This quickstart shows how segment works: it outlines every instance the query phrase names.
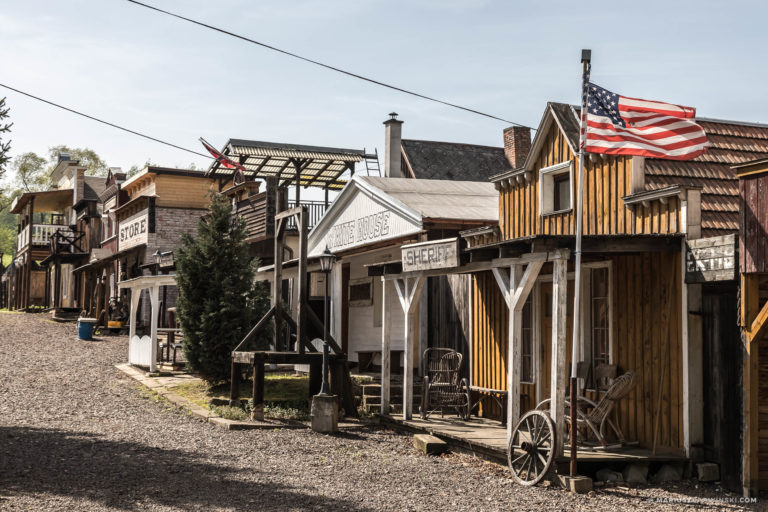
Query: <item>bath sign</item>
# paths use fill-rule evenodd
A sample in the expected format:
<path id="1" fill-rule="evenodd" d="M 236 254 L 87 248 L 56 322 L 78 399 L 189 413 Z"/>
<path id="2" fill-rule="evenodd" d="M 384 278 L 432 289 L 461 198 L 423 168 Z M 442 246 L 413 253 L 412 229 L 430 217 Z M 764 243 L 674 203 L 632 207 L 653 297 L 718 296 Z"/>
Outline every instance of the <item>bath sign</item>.
<path id="1" fill-rule="evenodd" d="M 150 221 L 149 210 L 146 209 L 120 222 L 118 237 L 119 250 L 123 250 L 143 244 L 147 243 L 150 230 Z"/>
<path id="2" fill-rule="evenodd" d="M 401 246 L 402 268 L 403 272 L 436 269 L 451 268 L 459 266 L 459 245 L 458 238 L 450 238 L 441 240 L 431 241 Z"/>

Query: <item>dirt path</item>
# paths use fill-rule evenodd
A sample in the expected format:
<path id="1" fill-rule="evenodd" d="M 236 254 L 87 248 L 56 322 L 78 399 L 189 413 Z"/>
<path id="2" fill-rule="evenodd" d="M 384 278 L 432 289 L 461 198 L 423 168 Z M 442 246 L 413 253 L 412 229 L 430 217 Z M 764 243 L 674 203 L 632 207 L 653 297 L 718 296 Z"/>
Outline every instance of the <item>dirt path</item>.
<path id="1" fill-rule="evenodd" d="M 688 499 L 731 497 L 710 486 L 695 487 L 685 483 L 666 489 L 610 490 L 579 497 L 551 488 L 524 489 L 513 484 L 501 467 L 456 455 L 440 458 L 423 457 L 410 448 L 410 438 L 390 432 L 364 428 L 333 437 L 297 430 L 228 432 L 188 416 L 146 392 L 113 367 L 127 358 L 127 339 L 115 336 L 95 342 L 76 341 L 74 324 L 53 324 L 46 316 L 0 313 L 0 510 L 468 510 L 587 510 L 711 510 L 712 505 L 649 502 L 649 498 Z M 718 504 L 724 510 L 742 510 L 740 504 Z"/>

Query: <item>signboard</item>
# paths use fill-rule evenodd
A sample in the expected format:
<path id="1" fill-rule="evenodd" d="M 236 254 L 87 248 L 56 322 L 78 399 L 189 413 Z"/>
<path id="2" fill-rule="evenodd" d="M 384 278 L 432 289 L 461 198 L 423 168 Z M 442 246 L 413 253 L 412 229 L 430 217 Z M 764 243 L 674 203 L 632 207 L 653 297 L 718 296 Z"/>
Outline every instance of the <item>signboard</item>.
<path id="1" fill-rule="evenodd" d="M 459 243 L 458 238 L 424 242 L 401 246 L 402 268 L 403 272 L 436 269 L 451 268 L 459 266 Z"/>
<path id="2" fill-rule="evenodd" d="M 140 245 L 148 243 L 148 237 L 150 230 L 150 220 L 149 209 L 146 209 L 128 218 L 121 221 L 119 225 L 118 240 L 118 247 L 120 251 Z"/>
<path id="3" fill-rule="evenodd" d="M 385 204 L 366 194 L 358 192 L 339 211 L 331 224 L 322 232 L 321 237 L 310 242 L 310 256 L 322 253 L 327 248 L 334 253 L 416 233 L 421 231 L 421 221 L 404 216 L 399 212 L 391 209 Z"/>
<path id="4" fill-rule="evenodd" d="M 736 280 L 737 276 L 736 253 L 736 234 L 686 241 L 686 268 L 685 283 L 699 283 Z"/>

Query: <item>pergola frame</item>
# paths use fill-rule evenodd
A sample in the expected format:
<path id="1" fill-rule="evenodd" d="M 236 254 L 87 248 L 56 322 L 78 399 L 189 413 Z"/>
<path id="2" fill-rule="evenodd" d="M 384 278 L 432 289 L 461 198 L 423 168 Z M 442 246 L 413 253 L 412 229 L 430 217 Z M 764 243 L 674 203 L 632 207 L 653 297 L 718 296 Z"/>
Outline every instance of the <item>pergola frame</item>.
<path id="1" fill-rule="evenodd" d="M 382 264 L 382 319 L 381 414 L 388 414 L 390 402 L 391 346 L 391 306 L 388 296 L 388 281 L 394 284 L 405 317 L 404 350 L 405 356 L 403 390 L 403 420 L 411 420 L 413 408 L 413 344 L 414 312 L 427 277 L 477 272 L 491 270 L 509 309 L 509 326 L 507 436 L 511 438 L 512 432 L 520 417 L 520 383 L 522 328 L 522 309 L 545 262 L 553 262 L 553 292 L 551 386 L 552 396 L 550 414 L 556 428 L 556 455 L 562 455 L 565 423 L 564 418 L 566 374 L 566 338 L 567 262 L 570 256 L 569 249 L 556 249 L 551 251 L 524 254 L 518 257 L 499 258 L 483 262 L 472 262 L 453 268 L 394 273 L 386 274 L 392 263 Z"/>

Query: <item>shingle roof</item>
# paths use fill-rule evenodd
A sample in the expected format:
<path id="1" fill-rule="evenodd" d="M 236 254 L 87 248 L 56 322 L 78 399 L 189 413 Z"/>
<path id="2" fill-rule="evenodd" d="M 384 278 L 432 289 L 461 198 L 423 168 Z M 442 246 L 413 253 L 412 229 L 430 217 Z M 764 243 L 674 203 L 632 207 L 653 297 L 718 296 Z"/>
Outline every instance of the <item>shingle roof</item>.
<path id="1" fill-rule="evenodd" d="M 507 170 L 511 167 L 505 155 L 504 148 L 456 143 L 403 139 L 401 143 L 405 154 L 405 166 L 402 170 L 406 176 L 412 171 L 415 177 L 419 179 L 485 181 L 493 175 Z"/>
<path id="2" fill-rule="evenodd" d="M 106 185 L 106 181 L 104 177 L 94 176 L 84 176 L 83 200 L 90 201 L 98 201 L 100 195 L 104 192 Z"/>
<path id="3" fill-rule="evenodd" d="M 705 153 L 691 161 L 678 161 L 647 158 L 645 162 L 645 176 L 646 189 L 653 190 L 675 185 L 702 186 L 702 237 L 721 235 L 738 231 L 738 180 L 731 166 L 753 160 L 768 157 L 768 125 L 725 120 L 699 118 L 698 122 L 704 128 L 711 145 Z M 549 103 L 556 119 L 574 147 L 578 147 L 578 107 L 557 103 Z"/>

